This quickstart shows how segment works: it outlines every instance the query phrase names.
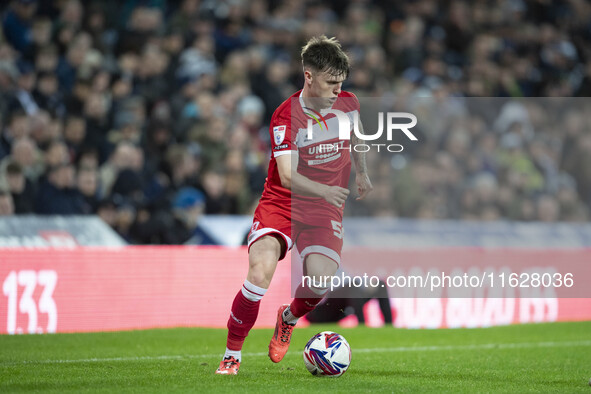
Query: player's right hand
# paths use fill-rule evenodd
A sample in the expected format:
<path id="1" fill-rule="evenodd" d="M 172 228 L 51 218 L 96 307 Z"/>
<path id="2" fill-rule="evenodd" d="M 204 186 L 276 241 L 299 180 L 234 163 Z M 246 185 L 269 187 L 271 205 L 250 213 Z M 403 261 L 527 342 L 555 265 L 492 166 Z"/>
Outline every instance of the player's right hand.
<path id="1" fill-rule="evenodd" d="M 337 186 L 328 186 L 324 194 L 323 198 L 329 203 L 337 207 L 341 207 L 347 198 L 350 192 L 348 189 Z"/>

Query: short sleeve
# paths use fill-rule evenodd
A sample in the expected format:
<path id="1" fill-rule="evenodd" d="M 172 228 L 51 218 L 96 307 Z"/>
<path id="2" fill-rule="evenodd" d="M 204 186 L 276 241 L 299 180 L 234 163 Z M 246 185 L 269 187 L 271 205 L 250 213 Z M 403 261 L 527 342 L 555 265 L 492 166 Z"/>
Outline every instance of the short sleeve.
<path id="1" fill-rule="evenodd" d="M 270 133 L 273 157 L 277 157 L 285 154 L 289 154 L 296 150 L 295 144 L 292 139 L 291 126 L 291 119 L 283 114 L 275 114 L 272 119 L 270 127 Z"/>

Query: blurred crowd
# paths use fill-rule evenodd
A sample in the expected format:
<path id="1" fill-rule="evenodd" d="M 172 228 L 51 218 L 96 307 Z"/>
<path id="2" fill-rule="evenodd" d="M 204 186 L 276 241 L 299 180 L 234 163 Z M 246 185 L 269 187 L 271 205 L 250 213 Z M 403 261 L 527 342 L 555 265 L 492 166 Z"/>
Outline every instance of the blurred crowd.
<path id="1" fill-rule="evenodd" d="M 382 149 L 380 153 L 368 155 L 370 172 L 375 189 L 365 203 L 348 202 L 349 214 L 370 216 L 489 221 L 507 220 L 553 222 L 588 222 L 591 197 L 591 134 L 588 130 L 591 113 L 591 100 L 579 98 L 530 98 L 526 99 L 454 97 L 441 100 L 436 95 L 431 97 L 412 97 L 400 91 L 385 110 L 414 113 L 420 121 L 412 130 L 419 140 L 413 143 L 401 135 L 396 142 L 405 148 L 403 152 L 394 155 Z"/>
<path id="2" fill-rule="evenodd" d="M 353 71 L 343 88 L 363 97 L 389 97 L 397 98 L 431 97 L 462 109 L 445 124 L 423 124 L 420 144 L 387 160 L 374 159 L 376 191 L 370 206 L 349 209 L 370 215 L 479 220 L 586 220 L 591 203 L 591 138 L 586 130 L 588 111 L 568 112 L 546 123 L 543 105 L 523 104 L 518 109 L 499 106 L 497 114 L 474 114 L 463 99 L 475 97 L 583 97 L 591 95 L 591 4 L 584 0 L 389 1 L 385 0 L 280 1 L 276 0 L 114 0 L 92 1 L 66 0 L 15 0 L 1 3 L 0 62 L 0 214 L 98 214 L 130 243 L 181 243 L 192 235 L 200 214 L 249 214 L 263 189 L 269 155 L 268 124 L 275 107 L 303 85 L 299 51 L 309 37 L 320 34 L 337 37 L 352 58 Z M 502 123 L 504 110 L 528 114 L 521 122 Z"/>

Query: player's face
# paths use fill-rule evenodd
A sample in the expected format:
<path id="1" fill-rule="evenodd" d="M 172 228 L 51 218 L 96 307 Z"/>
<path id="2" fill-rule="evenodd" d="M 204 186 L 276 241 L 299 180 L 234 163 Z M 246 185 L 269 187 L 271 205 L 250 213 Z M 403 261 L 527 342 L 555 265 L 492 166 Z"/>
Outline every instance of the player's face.
<path id="1" fill-rule="evenodd" d="M 306 70 L 305 75 L 311 97 L 315 97 L 322 98 L 322 107 L 327 108 L 331 106 L 336 100 L 341 91 L 342 84 L 345 79 L 344 75 L 337 76 L 324 72 L 314 72 Z"/>

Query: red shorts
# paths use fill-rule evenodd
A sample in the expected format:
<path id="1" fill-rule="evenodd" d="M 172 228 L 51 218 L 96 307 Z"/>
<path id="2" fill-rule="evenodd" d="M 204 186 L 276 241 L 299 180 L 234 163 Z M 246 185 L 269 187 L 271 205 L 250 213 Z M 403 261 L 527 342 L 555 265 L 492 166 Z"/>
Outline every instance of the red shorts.
<path id="1" fill-rule="evenodd" d="M 340 266 L 344 232 L 341 221 L 327 219 L 313 225 L 296 222 L 293 222 L 293 227 L 294 241 L 303 262 L 307 256 L 311 254 L 321 254 L 335 261 Z"/>
<path id="2" fill-rule="evenodd" d="M 266 235 L 272 234 L 280 237 L 284 240 L 287 247 L 282 253 L 279 260 L 283 259 L 288 251 L 292 249 L 293 243 L 291 236 L 292 227 L 291 222 L 291 213 L 274 207 L 268 207 L 264 204 L 259 204 L 255 212 L 252 226 L 248 236 L 248 250 L 254 242 Z"/>
<path id="3" fill-rule="evenodd" d="M 318 218 L 314 220 L 314 223 L 306 224 L 290 220 L 290 214 L 278 209 L 269 209 L 261 203 L 256 209 L 252 226 L 248 238 L 248 248 L 262 236 L 272 234 L 279 236 L 284 240 L 287 246 L 286 250 L 281 255 L 279 260 L 282 260 L 287 252 L 292 248 L 294 241 L 303 261 L 309 254 L 321 254 L 333 260 L 340 266 L 340 259 L 343 243 L 343 237 L 344 231 L 342 227 L 342 217 L 332 219 L 328 218 Z"/>

